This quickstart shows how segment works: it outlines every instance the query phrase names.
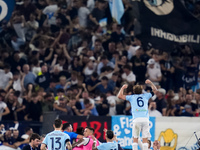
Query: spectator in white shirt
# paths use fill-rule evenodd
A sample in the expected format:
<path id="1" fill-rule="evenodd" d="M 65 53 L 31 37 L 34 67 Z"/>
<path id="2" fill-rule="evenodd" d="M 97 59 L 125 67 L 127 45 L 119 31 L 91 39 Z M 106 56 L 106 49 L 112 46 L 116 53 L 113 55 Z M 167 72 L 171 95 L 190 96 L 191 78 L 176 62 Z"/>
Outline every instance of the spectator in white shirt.
<path id="1" fill-rule="evenodd" d="M 118 98 L 116 97 L 118 96 L 115 96 L 111 93 L 113 92 L 107 92 L 106 94 L 108 102 L 109 106 L 110 104 L 109 111 L 109 116 L 117 115 L 116 114 L 116 102 Z"/>
<path id="2" fill-rule="evenodd" d="M 9 108 L 8 108 L 6 103 L 2 101 L 3 99 L 3 97 L 0 93 L 0 120 L 1 122 L 2 116 L 9 114 L 10 112 Z"/>
<path id="3" fill-rule="evenodd" d="M 38 29 L 39 25 L 38 21 L 36 21 L 36 15 L 33 13 L 30 14 L 30 19 L 27 23 L 26 21 L 26 28 L 27 30 L 26 35 L 26 39 L 30 41 L 35 34 L 36 34 L 36 30 Z"/>
<path id="4" fill-rule="evenodd" d="M 131 66 L 130 65 L 126 65 L 123 67 L 123 71 L 124 73 L 122 75 L 122 79 L 130 84 L 132 84 L 132 85 L 136 82 L 136 78 L 135 74 L 131 71 Z"/>
<path id="5" fill-rule="evenodd" d="M 21 80 L 22 82 L 21 78 L 20 73 L 19 71 L 15 71 L 13 74 L 13 85 L 12 85 L 14 90 L 17 91 L 22 91 L 22 85 Z"/>
<path id="6" fill-rule="evenodd" d="M 6 90 L 8 90 L 9 87 L 12 83 L 13 75 L 10 71 L 10 67 L 11 69 L 10 65 L 6 64 L 5 63 L 3 71 L 1 68 L 0 71 L 0 80 L 1 78 L 0 83 L 0 88 Z"/>
<path id="7" fill-rule="evenodd" d="M 87 28 L 87 20 L 88 16 L 90 13 L 89 9 L 86 7 L 87 3 L 87 0 L 83 0 L 85 1 L 82 1 L 82 5 L 79 9 L 78 12 L 79 22 L 80 26 L 85 28 L 86 26 Z"/>
<path id="8" fill-rule="evenodd" d="M 54 14 L 57 12 L 58 8 L 58 6 L 56 0 L 50 0 L 49 2 L 51 3 L 46 7 L 44 8 L 43 13 L 43 14 L 47 15 L 48 23 L 49 25 L 54 24 L 55 26 L 56 22 L 56 18 Z"/>
<path id="9" fill-rule="evenodd" d="M 147 63 L 148 64 L 147 67 L 147 72 L 146 77 L 150 79 L 155 85 L 159 85 L 160 80 L 161 82 L 162 77 L 161 68 L 154 64 L 156 64 L 156 63 L 154 59 L 149 59 Z"/>
<path id="10" fill-rule="evenodd" d="M 157 110 L 156 109 L 156 102 L 151 102 L 149 105 L 149 116 L 154 117 L 162 117 L 162 114 Z"/>

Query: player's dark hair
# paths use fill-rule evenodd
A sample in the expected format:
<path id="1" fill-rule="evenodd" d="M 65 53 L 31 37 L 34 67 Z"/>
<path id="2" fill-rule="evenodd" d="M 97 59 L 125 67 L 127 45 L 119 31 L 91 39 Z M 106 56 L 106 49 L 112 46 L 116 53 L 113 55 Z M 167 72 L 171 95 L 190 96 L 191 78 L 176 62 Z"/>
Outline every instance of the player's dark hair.
<path id="1" fill-rule="evenodd" d="M 82 127 L 78 127 L 76 131 L 77 134 L 83 135 L 84 132 L 84 128 Z"/>
<path id="2" fill-rule="evenodd" d="M 111 130 L 107 130 L 106 134 L 108 139 L 113 139 L 114 135 L 113 131 Z"/>
<path id="3" fill-rule="evenodd" d="M 94 133 L 94 128 L 90 127 L 85 127 L 88 129 Z"/>
<path id="4" fill-rule="evenodd" d="M 30 138 L 30 143 L 32 140 L 39 139 L 40 141 L 40 137 L 37 133 L 33 133 Z"/>
<path id="5" fill-rule="evenodd" d="M 67 129 L 69 126 L 70 128 L 71 123 L 64 123 L 62 129 L 63 131 Z"/>
<path id="6" fill-rule="evenodd" d="M 135 85 L 133 88 L 133 93 L 136 94 L 142 94 L 142 91 L 143 89 L 141 85 Z"/>
<path id="7" fill-rule="evenodd" d="M 62 120 L 60 119 L 56 119 L 54 122 L 54 124 L 56 128 L 60 128 L 62 124 Z"/>

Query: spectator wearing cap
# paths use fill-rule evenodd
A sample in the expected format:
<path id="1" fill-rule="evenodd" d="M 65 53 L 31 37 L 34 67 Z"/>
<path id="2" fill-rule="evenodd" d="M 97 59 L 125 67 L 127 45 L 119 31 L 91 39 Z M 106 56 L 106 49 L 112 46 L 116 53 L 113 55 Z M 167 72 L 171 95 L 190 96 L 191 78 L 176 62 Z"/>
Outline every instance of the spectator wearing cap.
<path id="1" fill-rule="evenodd" d="M 43 63 L 42 65 L 41 63 L 41 71 L 38 75 L 35 81 L 36 85 L 37 84 L 45 90 L 49 87 L 50 79 L 50 75 L 48 71 L 47 64 Z"/>
<path id="2" fill-rule="evenodd" d="M 184 107 L 184 109 L 182 113 L 181 112 L 181 116 L 189 117 L 193 117 L 193 114 L 191 105 L 186 104 Z"/>
<path id="3" fill-rule="evenodd" d="M 109 66 L 112 68 L 114 68 L 116 66 L 106 58 L 108 57 L 104 55 L 104 56 L 101 57 L 101 61 L 98 65 L 97 68 L 97 72 L 100 76 L 101 73 L 101 69 L 104 67 Z"/>
<path id="4" fill-rule="evenodd" d="M 157 110 L 163 115 L 161 116 L 166 116 L 167 106 L 167 104 L 165 98 L 166 90 L 162 88 L 159 88 L 156 94 L 157 98 L 155 100 L 157 108 Z"/>
<path id="5" fill-rule="evenodd" d="M 130 84 L 134 85 L 135 81 L 136 83 L 136 78 L 135 74 L 131 71 L 131 66 L 129 65 L 125 65 L 123 68 L 123 70 L 122 79 Z"/>
<path id="6" fill-rule="evenodd" d="M 159 83 L 162 79 L 162 75 L 160 67 L 156 67 L 155 65 L 156 63 L 154 59 L 149 59 L 147 63 L 148 65 L 147 66 L 147 70 L 146 77 L 150 79 L 155 85 L 159 85 Z"/>
<path id="7" fill-rule="evenodd" d="M 13 75 L 10 71 L 11 67 L 9 66 L 11 65 L 5 64 L 3 69 L 0 69 L 0 80 L 1 78 L 0 83 L 0 88 L 5 90 L 9 90 L 8 89 L 12 83 Z"/>
<path id="8" fill-rule="evenodd" d="M 2 116 L 8 115 L 10 112 L 9 108 L 8 108 L 6 103 L 4 102 L 3 101 L 3 97 L 0 93 L 0 122 L 2 120 Z"/>

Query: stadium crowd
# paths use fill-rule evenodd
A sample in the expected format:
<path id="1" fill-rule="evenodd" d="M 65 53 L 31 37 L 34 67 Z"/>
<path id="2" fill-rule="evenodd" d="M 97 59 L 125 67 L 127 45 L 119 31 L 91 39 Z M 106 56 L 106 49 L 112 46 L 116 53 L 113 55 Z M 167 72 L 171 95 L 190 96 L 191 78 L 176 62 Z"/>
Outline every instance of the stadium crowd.
<path id="1" fill-rule="evenodd" d="M 140 84 L 144 86 L 144 92 L 149 92 L 149 87 L 144 84 L 145 79 L 150 79 L 158 87 L 158 93 L 149 101 L 149 110 L 150 116 L 194 116 L 198 117 L 200 112 L 200 91 L 199 87 L 200 79 L 200 57 L 195 52 L 190 45 L 176 45 L 173 50 L 167 52 L 149 47 L 144 47 L 138 37 L 134 35 L 137 20 L 129 17 L 132 8 L 129 0 L 123 0 L 125 10 L 121 26 L 112 20 L 108 3 L 104 0 L 16 0 L 16 7 L 9 22 L 5 20 L 1 22 L 0 45 L 0 121 L 14 120 L 15 121 L 43 121 L 43 112 L 56 111 L 58 115 L 71 115 L 84 116 L 93 115 L 97 116 L 130 115 L 130 106 L 129 102 L 121 100 L 116 97 L 120 87 L 125 83 L 129 84 L 126 94 L 131 94 L 133 85 Z M 198 18 L 200 13 L 199 0 L 195 3 L 190 0 L 185 0 L 185 5 Z M 14 147 L 24 143 L 24 139 L 19 139 L 17 130 L 13 130 L 11 134 L 9 129 L 4 135 L 9 136 L 13 135 L 13 140 L 23 142 L 17 143 Z M 100 23 L 103 18 L 107 18 L 107 26 Z"/>
<path id="2" fill-rule="evenodd" d="M 73 115 L 82 116 L 93 115 L 98 116 L 130 114 L 130 104 L 115 97 L 122 84 L 126 82 L 130 85 L 127 92 L 132 91 L 132 86 L 136 84 L 141 84 L 145 86 L 143 82 L 148 78 L 159 88 L 158 96 L 149 102 L 150 115 L 155 116 L 199 116 L 199 101 L 200 97 L 199 84 L 199 56 L 197 56 L 190 45 L 176 45 L 171 53 L 149 47 L 143 47 L 142 43 L 134 33 L 134 22 L 127 17 L 132 8 L 128 0 L 124 0 L 125 13 L 122 18 L 130 24 L 120 25 L 111 19 L 108 2 L 101 0 L 96 1 L 92 0 L 75 0 L 71 1 L 41 0 L 36 1 L 26 0 L 16 2 L 16 7 L 11 17 L 10 21 L 2 21 L 1 26 L 0 41 L 1 51 L 0 64 L 1 68 L 0 73 L 0 108 L 0 120 L 31 121 L 43 121 L 43 112 L 50 111 L 55 111 L 60 115 Z M 104 18 L 107 18 L 107 26 L 98 23 Z M 145 93 L 150 87 L 145 87 Z"/>

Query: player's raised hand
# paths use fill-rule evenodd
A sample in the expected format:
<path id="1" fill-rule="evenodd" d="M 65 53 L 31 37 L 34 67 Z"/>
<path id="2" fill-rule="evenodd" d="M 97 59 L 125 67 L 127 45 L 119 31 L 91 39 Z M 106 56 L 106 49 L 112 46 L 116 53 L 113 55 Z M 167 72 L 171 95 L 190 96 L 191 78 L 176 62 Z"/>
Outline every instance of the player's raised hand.
<path id="1" fill-rule="evenodd" d="M 146 84 L 150 84 L 151 82 L 148 78 L 145 82 Z"/>
<path id="2" fill-rule="evenodd" d="M 129 85 L 125 84 L 121 87 L 124 89 L 126 89 L 128 86 Z"/>

